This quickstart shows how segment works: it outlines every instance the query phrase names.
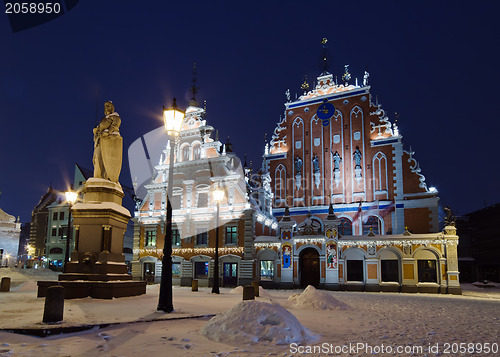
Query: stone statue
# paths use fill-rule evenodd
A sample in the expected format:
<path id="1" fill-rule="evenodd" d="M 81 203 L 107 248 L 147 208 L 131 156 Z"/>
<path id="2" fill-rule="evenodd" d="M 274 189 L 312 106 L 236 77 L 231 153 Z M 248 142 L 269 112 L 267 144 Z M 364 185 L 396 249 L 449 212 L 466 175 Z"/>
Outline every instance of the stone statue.
<path id="1" fill-rule="evenodd" d="M 94 154 L 93 158 L 94 172 L 94 178 L 102 178 L 113 182 L 117 182 L 120 174 L 122 162 L 123 140 L 119 132 L 121 120 L 111 101 L 109 101 L 104 104 L 105 110 L 105 115 L 97 126 L 93 129 L 94 137 Z"/>
<path id="2" fill-rule="evenodd" d="M 365 86 L 369 85 L 368 84 L 369 73 L 366 71 L 365 71 L 363 79 L 363 85 Z"/>
<path id="3" fill-rule="evenodd" d="M 335 153 L 333 155 L 334 170 L 340 169 L 340 164 L 342 161 L 342 160 L 338 152 L 336 150 Z"/>
<path id="4" fill-rule="evenodd" d="M 362 155 L 359 149 L 359 146 L 356 146 L 356 149 L 354 153 L 353 152 L 353 156 L 355 163 L 355 168 L 361 168 L 361 161 Z"/>
<path id="5" fill-rule="evenodd" d="M 297 156 L 294 163 L 294 167 L 295 169 L 296 175 L 299 174 L 299 175 L 301 174 L 302 164 L 303 164 L 301 158 Z"/>
<path id="6" fill-rule="evenodd" d="M 319 165 L 319 160 L 317 156 L 318 155 L 314 155 L 313 159 L 312 160 L 313 168 L 313 172 L 315 173 L 319 173 L 320 170 Z"/>

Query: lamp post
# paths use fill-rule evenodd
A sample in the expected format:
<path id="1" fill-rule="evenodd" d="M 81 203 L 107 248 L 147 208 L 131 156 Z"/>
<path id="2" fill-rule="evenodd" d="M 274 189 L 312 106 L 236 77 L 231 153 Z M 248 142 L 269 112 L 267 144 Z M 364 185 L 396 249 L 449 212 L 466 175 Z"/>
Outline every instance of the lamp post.
<path id="1" fill-rule="evenodd" d="M 69 261 L 69 252 L 71 236 L 71 216 L 72 206 L 76 201 L 77 197 L 77 193 L 73 191 L 70 190 L 65 192 L 66 199 L 68 203 L 69 210 L 68 217 L 68 230 L 66 240 L 66 247 L 64 263 L 64 271 L 66 274 L 67 270 L 67 264 Z"/>
<path id="2" fill-rule="evenodd" d="M 214 278 L 212 290 L 212 294 L 220 294 L 219 287 L 219 257 L 218 253 L 219 243 L 219 212 L 220 204 L 224 197 L 224 192 L 219 185 L 213 190 L 213 198 L 216 204 L 217 209 L 216 214 L 216 227 L 215 250 L 215 255 L 214 274 Z"/>
<path id="3" fill-rule="evenodd" d="M 169 313 L 173 311 L 172 276 L 172 208 L 170 200 L 173 190 L 174 151 L 176 142 L 179 135 L 184 118 L 184 112 L 178 109 L 176 104 L 176 100 L 174 97 L 172 106 L 167 109 L 163 106 L 163 113 L 166 131 L 169 138 L 170 145 L 169 166 L 168 178 L 166 190 L 167 201 L 165 225 L 165 234 L 162 263 L 162 270 L 159 295 L 159 300 L 157 310 Z"/>

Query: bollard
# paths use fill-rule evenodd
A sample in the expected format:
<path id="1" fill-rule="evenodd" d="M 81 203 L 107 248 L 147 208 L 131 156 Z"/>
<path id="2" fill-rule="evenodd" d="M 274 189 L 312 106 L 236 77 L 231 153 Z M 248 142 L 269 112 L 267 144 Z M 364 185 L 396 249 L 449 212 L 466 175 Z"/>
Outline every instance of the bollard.
<path id="1" fill-rule="evenodd" d="M 243 300 L 253 300 L 255 299 L 255 295 L 254 294 L 255 290 L 253 285 L 243 286 Z"/>
<path id="2" fill-rule="evenodd" d="M 255 297 L 259 297 L 259 282 L 255 281 L 254 282 L 253 280 L 252 285 L 254 288 L 254 295 Z"/>
<path id="3" fill-rule="evenodd" d="M 2 292 L 9 292 L 10 290 L 11 278 L 9 277 L 2 277 L 1 281 L 0 290 Z"/>
<path id="4" fill-rule="evenodd" d="M 198 280 L 194 279 L 192 281 L 192 291 L 198 291 Z"/>
<path id="5" fill-rule="evenodd" d="M 44 323 L 53 323 L 58 322 L 63 320 L 64 306 L 64 287 L 60 286 L 52 286 L 47 288 L 45 302 L 43 320 Z"/>

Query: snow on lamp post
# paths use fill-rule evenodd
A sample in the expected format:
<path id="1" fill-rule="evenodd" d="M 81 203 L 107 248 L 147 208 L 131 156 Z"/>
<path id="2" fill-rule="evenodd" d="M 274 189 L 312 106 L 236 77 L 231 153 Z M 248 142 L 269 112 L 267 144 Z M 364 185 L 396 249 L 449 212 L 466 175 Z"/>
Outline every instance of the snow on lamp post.
<path id="1" fill-rule="evenodd" d="M 70 190 L 65 192 L 66 199 L 68 204 L 68 228 L 66 240 L 66 247 L 64 263 L 64 272 L 67 272 L 67 264 L 69 261 L 69 252 L 71 236 L 71 218 L 72 206 L 76 201 L 77 197 L 77 193 L 73 191 Z"/>
<path id="2" fill-rule="evenodd" d="M 172 212 L 171 199 L 173 190 L 172 186 L 173 184 L 174 150 L 176 142 L 179 136 L 185 113 L 177 108 L 176 100 L 174 97 L 172 106 L 167 109 L 163 106 L 163 114 L 167 135 L 169 136 L 170 148 L 168 179 L 166 187 L 166 204 L 165 234 L 162 263 L 162 271 L 160 284 L 159 299 L 157 310 L 169 313 L 173 311 L 172 276 Z"/>

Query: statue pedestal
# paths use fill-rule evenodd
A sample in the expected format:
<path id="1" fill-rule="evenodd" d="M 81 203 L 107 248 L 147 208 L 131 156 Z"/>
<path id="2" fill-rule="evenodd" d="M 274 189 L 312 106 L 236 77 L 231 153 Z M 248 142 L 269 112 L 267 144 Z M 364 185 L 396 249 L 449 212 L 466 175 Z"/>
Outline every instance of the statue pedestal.
<path id="1" fill-rule="evenodd" d="M 146 282 L 140 281 L 131 282 L 132 276 L 127 274 L 128 269 L 124 261 L 123 248 L 123 238 L 131 214 L 121 205 L 124 194 L 120 184 L 103 179 L 91 178 L 86 182 L 83 192 L 83 202 L 75 204 L 72 209 L 73 218 L 75 249 L 71 255 L 71 261 L 67 263 L 65 272 L 59 276 L 59 282 L 38 282 L 39 289 L 38 293 L 39 297 L 45 296 L 45 289 L 52 285 L 63 285 L 66 289 L 64 298 L 77 298 L 89 296 L 99 298 L 107 298 L 140 295 L 145 293 Z"/>

